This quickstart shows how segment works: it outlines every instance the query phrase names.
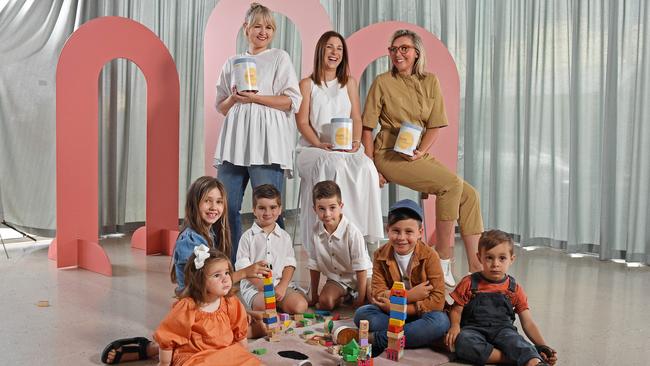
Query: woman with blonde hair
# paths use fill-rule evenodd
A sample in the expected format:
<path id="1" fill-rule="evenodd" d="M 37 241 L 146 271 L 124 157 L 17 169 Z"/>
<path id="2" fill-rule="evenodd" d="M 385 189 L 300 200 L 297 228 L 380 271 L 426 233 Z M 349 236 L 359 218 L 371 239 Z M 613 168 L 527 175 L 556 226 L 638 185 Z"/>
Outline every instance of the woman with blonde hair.
<path id="1" fill-rule="evenodd" d="M 477 191 L 427 152 L 437 139 L 440 129 L 448 124 L 438 77 L 425 71 L 426 55 L 421 37 L 413 31 L 404 29 L 394 32 L 388 50 L 392 65 L 391 70 L 376 77 L 369 91 L 364 108 L 362 141 L 367 155 L 374 160 L 382 184 L 390 181 L 417 191 L 436 195 L 436 249 L 440 256 L 446 285 L 454 287 L 455 281 L 451 269 L 454 223 L 458 221 L 467 256 L 470 272 L 479 271 L 481 266 L 477 258 L 478 240 L 483 230 L 483 224 Z M 403 123 L 409 123 L 425 131 L 411 156 L 395 151 L 397 136 Z M 373 140 L 372 131 L 379 122 L 381 130 Z"/>
<path id="2" fill-rule="evenodd" d="M 239 239 L 242 233 L 240 213 L 244 192 L 249 180 L 253 188 L 263 184 L 272 184 L 281 192 L 283 191 L 285 172 L 290 175 L 293 164 L 293 155 L 295 143 L 295 126 L 294 115 L 298 110 L 301 100 L 296 73 L 288 53 L 283 50 L 269 47 L 277 28 L 271 11 L 267 7 L 253 2 L 246 14 L 243 28 L 248 44 L 248 50 L 242 54 L 230 57 L 223 66 L 217 86 L 216 106 L 218 111 L 225 116 L 214 158 L 214 165 L 218 171 L 218 177 L 225 185 L 228 198 L 229 221 L 231 226 L 232 248 L 231 258 L 235 263 Z M 257 87 L 256 91 L 238 90 L 235 85 L 234 64 L 241 56 L 252 60 L 256 66 L 255 76 Z M 279 225 L 284 226 L 280 218 Z"/>

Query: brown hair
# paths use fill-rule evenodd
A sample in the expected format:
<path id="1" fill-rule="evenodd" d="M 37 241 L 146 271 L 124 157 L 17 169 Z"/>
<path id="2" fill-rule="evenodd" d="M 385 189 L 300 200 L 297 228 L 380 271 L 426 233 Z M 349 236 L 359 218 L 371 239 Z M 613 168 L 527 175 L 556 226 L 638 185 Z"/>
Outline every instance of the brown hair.
<path id="1" fill-rule="evenodd" d="M 208 247 L 216 249 L 223 252 L 229 257 L 231 253 L 232 246 L 230 229 L 228 220 L 227 199 L 225 188 L 223 184 L 215 178 L 210 176 L 204 176 L 197 179 L 193 182 L 188 190 L 186 197 L 185 210 L 185 215 L 181 231 L 190 228 L 202 236 L 208 242 Z M 221 217 L 210 227 L 205 225 L 201 217 L 199 210 L 199 206 L 201 202 L 211 190 L 216 188 L 219 190 L 223 199 L 224 208 Z M 172 262 L 172 267 L 170 273 L 172 283 L 176 283 L 176 276 L 175 267 Z M 216 239 L 216 244 L 211 233 Z"/>
<path id="2" fill-rule="evenodd" d="M 336 182 L 329 180 L 319 182 L 313 187 L 312 192 L 312 200 L 314 207 L 316 204 L 316 200 L 326 198 L 331 198 L 336 197 L 339 203 L 342 201 L 342 196 L 340 188 Z"/>
<path id="3" fill-rule="evenodd" d="M 503 231 L 499 230 L 490 230 L 482 233 L 478 245 L 478 250 L 480 254 L 480 252 L 489 250 L 503 243 L 507 243 L 509 247 L 510 253 L 512 256 L 514 249 L 514 241 L 511 235 Z"/>
<path id="4" fill-rule="evenodd" d="M 210 256 L 205 261 L 203 267 L 197 270 L 194 260 L 197 256 L 193 253 L 189 258 L 184 270 L 186 284 L 184 289 L 178 297 L 180 299 L 188 297 L 192 298 L 197 304 L 204 304 L 207 297 L 206 281 L 207 279 L 207 270 L 211 264 L 221 261 L 226 261 L 228 264 L 229 276 L 232 276 L 234 270 L 228 256 L 224 253 L 215 249 L 211 249 L 209 252 Z M 231 296 L 233 293 L 232 287 L 226 296 Z"/>
<path id="5" fill-rule="evenodd" d="M 336 76 L 338 81 L 341 86 L 345 86 L 347 84 L 350 74 L 348 58 L 348 52 L 346 42 L 342 35 L 334 31 L 326 31 L 319 39 L 316 45 L 314 55 L 314 62 L 313 71 L 310 77 L 316 85 L 322 85 L 325 80 L 324 71 L 324 64 L 323 59 L 327 43 L 330 38 L 335 37 L 341 40 L 343 49 L 341 62 L 336 69 Z"/>
<path id="6" fill-rule="evenodd" d="M 254 188 L 252 196 L 253 206 L 254 208 L 256 205 L 258 200 L 263 198 L 270 199 L 275 199 L 280 206 L 281 204 L 281 194 L 279 190 L 275 186 L 271 184 L 264 184 Z"/>
<path id="7" fill-rule="evenodd" d="M 416 75 L 419 79 L 423 79 L 425 77 L 426 59 L 426 55 L 425 51 L 424 44 L 420 36 L 416 33 L 410 30 L 404 29 L 396 30 L 391 37 L 390 45 L 392 46 L 393 42 L 398 38 L 406 36 L 410 38 L 413 43 L 417 53 L 417 57 L 413 66 L 412 70 L 412 74 Z M 391 69 L 391 74 L 395 77 L 398 73 L 397 68 L 393 65 Z"/>

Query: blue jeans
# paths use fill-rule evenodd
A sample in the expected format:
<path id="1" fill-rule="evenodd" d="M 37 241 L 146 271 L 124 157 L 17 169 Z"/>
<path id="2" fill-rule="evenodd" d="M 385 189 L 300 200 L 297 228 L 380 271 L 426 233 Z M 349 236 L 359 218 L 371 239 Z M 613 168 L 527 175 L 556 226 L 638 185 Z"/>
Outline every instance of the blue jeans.
<path id="1" fill-rule="evenodd" d="M 225 185 L 228 204 L 228 216 L 231 232 L 231 240 L 232 244 L 231 257 L 232 262 L 236 263 L 236 258 L 239 240 L 242 234 L 241 219 L 240 212 L 245 189 L 248 184 L 249 178 L 253 188 L 263 184 L 272 184 L 281 192 L 283 191 L 284 181 L 284 171 L 278 164 L 266 165 L 240 166 L 224 161 L 218 168 L 217 178 Z M 284 229 L 284 223 L 281 216 L 276 222 Z"/>
<path id="2" fill-rule="evenodd" d="M 404 327 L 404 333 L 406 340 L 406 348 L 431 347 L 435 340 L 442 337 L 446 333 L 450 326 L 450 322 L 448 317 L 443 311 L 433 311 L 422 314 L 420 317 L 416 316 L 407 317 Z M 373 304 L 368 304 L 357 309 L 354 315 L 354 322 L 358 327 L 361 320 L 369 320 L 369 331 L 374 332 L 373 355 L 376 346 L 377 351 L 383 351 L 387 346 L 388 341 L 387 332 L 389 321 L 389 315 L 384 312 L 377 306 Z"/>

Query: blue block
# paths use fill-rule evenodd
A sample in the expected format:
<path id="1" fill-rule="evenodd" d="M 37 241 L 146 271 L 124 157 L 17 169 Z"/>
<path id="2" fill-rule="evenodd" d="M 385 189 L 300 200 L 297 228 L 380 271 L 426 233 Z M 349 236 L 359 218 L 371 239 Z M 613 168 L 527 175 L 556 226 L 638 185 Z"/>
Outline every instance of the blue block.
<path id="1" fill-rule="evenodd" d="M 264 297 L 267 298 L 273 297 L 275 296 L 275 292 L 273 291 L 264 291 Z"/>
<path id="2" fill-rule="evenodd" d="M 407 314 L 405 313 L 394 311 L 390 311 L 389 317 L 394 319 L 405 320 L 406 320 Z"/>
<path id="3" fill-rule="evenodd" d="M 326 310 L 315 310 L 314 313 L 322 316 L 330 316 L 331 314 L 331 312 Z"/>
<path id="4" fill-rule="evenodd" d="M 274 287 L 271 283 L 270 285 L 265 285 L 263 286 L 263 290 L 264 292 L 269 291 L 274 291 Z"/>
<path id="5" fill-rule="evenodd" d="M 263 322 L 266 324 L 272 324 L 277 322 L 278 321 L 277 317 L 274 317 L 270 318 L 263 318 Z"/>
<path id="6" fill-rule="evenodd" d="M 390 296 L 390 303 L 396 304 L 405 305 L 407 304 L 407 300 L 406 297 L 404 297 Z"/>

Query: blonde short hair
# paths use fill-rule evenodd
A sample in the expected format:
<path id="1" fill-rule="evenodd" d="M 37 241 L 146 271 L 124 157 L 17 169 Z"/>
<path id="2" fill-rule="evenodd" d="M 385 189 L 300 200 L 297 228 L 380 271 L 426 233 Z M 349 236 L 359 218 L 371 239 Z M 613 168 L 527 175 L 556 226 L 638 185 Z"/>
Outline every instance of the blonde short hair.
<path id="1" fill-rule="evenodd" d="M 244 27 L 249 28 L 257 22 L 265 23 L 271 25 L 271 26 L 275 32 L 276 26 L 275 20 L 272 13 L 269 8 L 253 1 L 250 6 L 246 13 L 244 21 Z"/>
<path id="2" fill-rule="evenodd" d="M 419 79 L 424 78 L 425 74 L 426 62 L 426 54 L 423 42 L 420 36 L 416 33 L 410 30 L 406 29 L 402 29 L 395 31 L 391 37 L 390 46 L 398 38 L 405 36 L 411 38 L 415 48 L 418 55 L 412 69 L 412 74 L 415 74 Z M 392 76 L 396 76 L 398 72 L 394 64 L 391 69 Z"/>

